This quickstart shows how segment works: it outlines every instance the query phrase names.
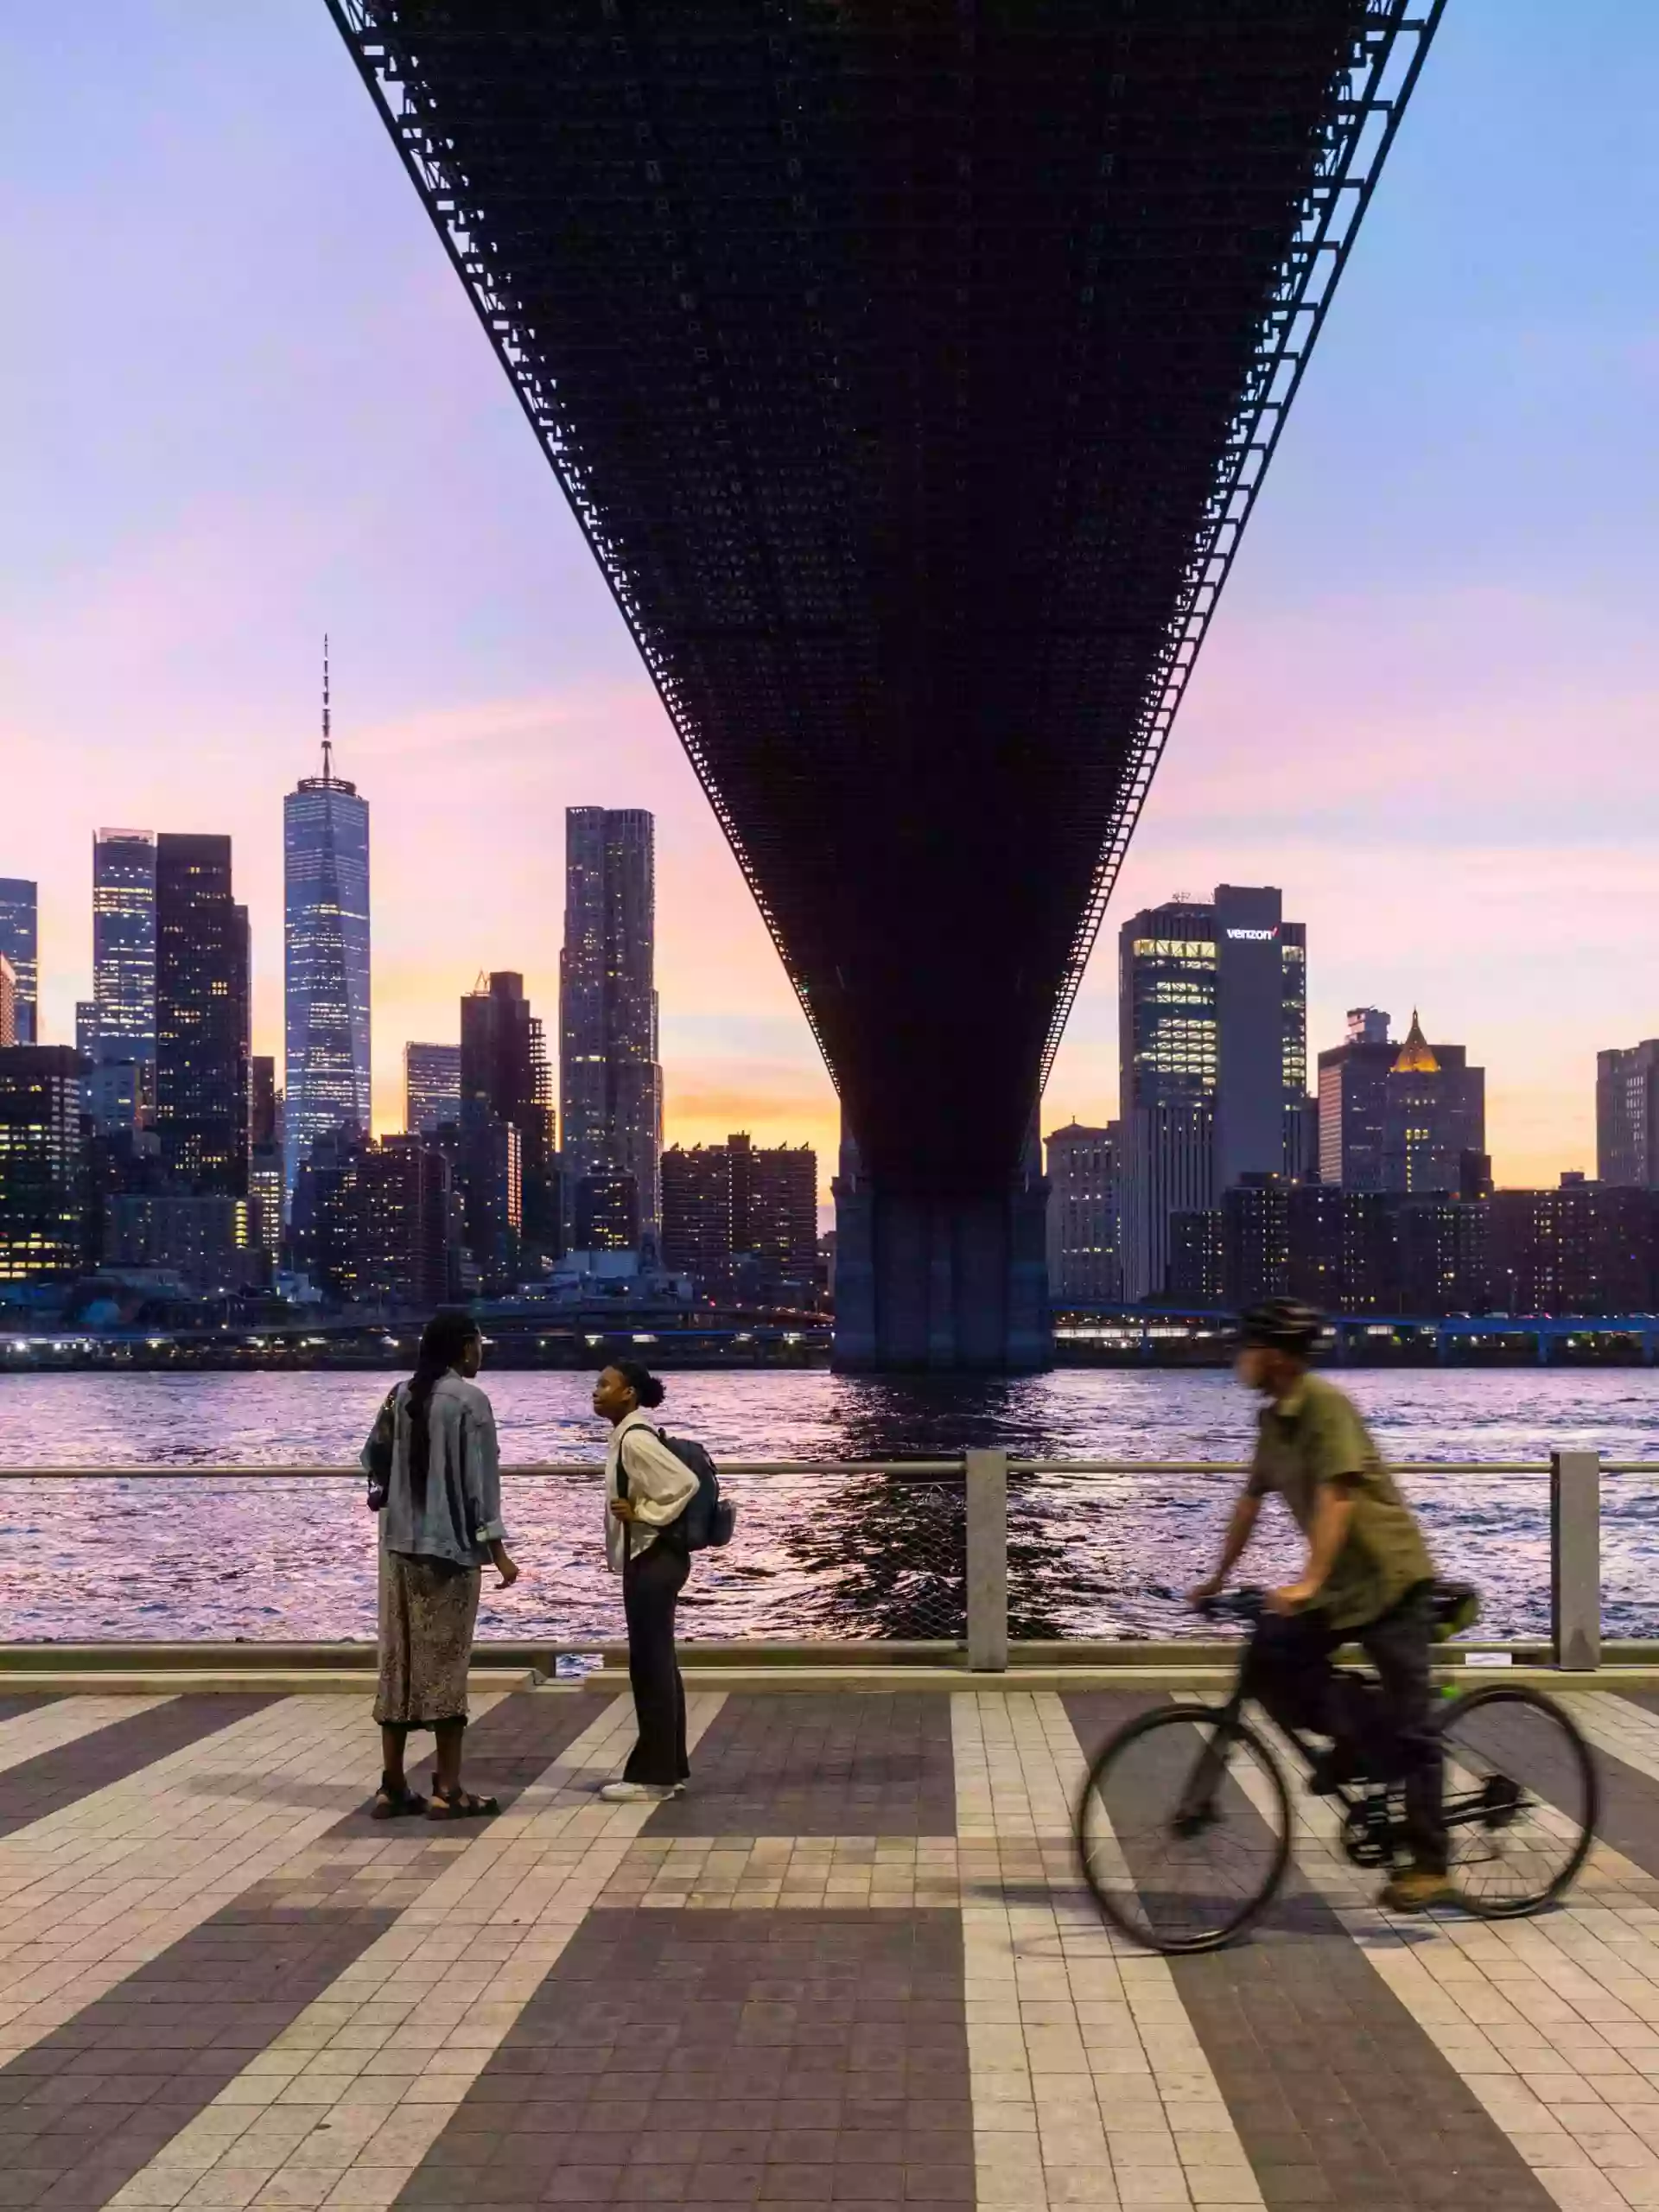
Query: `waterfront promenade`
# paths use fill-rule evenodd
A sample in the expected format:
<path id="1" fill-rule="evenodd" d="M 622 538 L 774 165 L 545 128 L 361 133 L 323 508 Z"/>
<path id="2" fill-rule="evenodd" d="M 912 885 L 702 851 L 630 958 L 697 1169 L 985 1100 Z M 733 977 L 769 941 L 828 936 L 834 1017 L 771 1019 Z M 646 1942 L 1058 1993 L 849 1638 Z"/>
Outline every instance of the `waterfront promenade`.
<path id="1" fill-rule="evenodd" d="M 0 1696 L 0 2206 L 238 2212 L 246 2208 L 791 2204 L 1147 2208 L 1654 2207 L 1659 2196 L 1659 1697 L 1630 1687 L 1569 1698 L 1606 1763 L 1604 1838 L 1568 1906 L 1529 1923 L 1389 1922 L 1366 1902 L 1373 1882 L 1334 1856 L 1323 1805 L 1301 1800 L 1297 1879 L 1274 1920 L 1235 1952 L 1171 1962 L 1134 1952 L 1105 1931 L 1074 1875 L 1068 1830 L 1086 1749 L 1160 1689 L 693 1693 L 694 1790 L 664 1806 L 605 1807 L 594 1794 L 626 1749 L 632 1713 L 602 1681 L 581 1688 L 491 1689 L 475 1697 L 468 1779 L 503 1797 L 504 1816 L 480 1828 L 372 1823 L 365 1814 L 378 1751 L 364 1695 Z"/>

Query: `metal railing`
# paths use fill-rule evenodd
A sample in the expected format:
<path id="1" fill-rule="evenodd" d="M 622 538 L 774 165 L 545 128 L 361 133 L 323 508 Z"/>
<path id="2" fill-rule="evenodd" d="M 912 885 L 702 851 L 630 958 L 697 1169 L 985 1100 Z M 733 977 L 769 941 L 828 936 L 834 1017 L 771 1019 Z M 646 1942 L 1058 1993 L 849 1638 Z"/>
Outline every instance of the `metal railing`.
<path id="1" fill-rule="evenodd" d="M 1027 1498 L 1039 1518 L 1048 1499 L 1033 1492 L 1033 1478 L 1188 1477 L 1238 1482 L 1247 1471 L 1241 1462 L 1024 1459 L 989 1447 L 931 1460 L 726 1461 L 721 1470 L 740 1495 L 747 1484 L 789 1477 L 876 1481 L 866 1518 L 828 1529 L 798 1554 L 809 1590 L 815 1573 L 836 1585 L 839 1614 L 826 1631 L 846 1637 L 848 1617 L 862 1606 L 900 1643 L 954 1645 L 974 1672 L 1002 1673 L 1010 1662 L 1010 1563 L 1021 1549 L 1016 1522 Z M 1408 1482 L 1469 1475 L 1548 1478 L 1549 1650 L 1557 1667 L 1588 1672 L 1600 1664 L 1603 1631 L 1601 1515 L 1603 1477 L 1659 1478 L 1659 1462 L 1604 1460 L 1596 1452 L 1564 1449 L 1541 1461 L 1403 1463 L 1390 1471 Z M 363 1481 L 357 1466 L 241 1465 L 0 1466 L 0 1484 Z M 508 1482 L 599 1481 L 601 1461 L 508 1465 L 501 1471 Z"/>

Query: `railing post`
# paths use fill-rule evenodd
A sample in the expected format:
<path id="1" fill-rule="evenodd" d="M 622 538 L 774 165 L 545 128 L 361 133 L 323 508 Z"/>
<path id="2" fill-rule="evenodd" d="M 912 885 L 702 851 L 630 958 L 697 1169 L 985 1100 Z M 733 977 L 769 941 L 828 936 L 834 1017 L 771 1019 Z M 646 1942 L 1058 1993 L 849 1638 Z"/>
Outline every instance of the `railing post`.
<path id="1" fill-rule="evenodd" d="M 1565 1670 L 1590 1671 L 1598 1669 L 1600 1656 L 1599 1453 L 1592 1452 L 1552 1452 L 1550 1480 L 1552 1637 L 1554 1665 Z"/>
<path id="2" fill-rule="evenodd" d="M 965 1456 L 966 1523 L 966 1600 L 968 1658 L 970 1670 L 1005 1672 L 1008 1661 L 1007 1579 L 1007 1454 L 1002 1449 L 969 1450 Z"/>

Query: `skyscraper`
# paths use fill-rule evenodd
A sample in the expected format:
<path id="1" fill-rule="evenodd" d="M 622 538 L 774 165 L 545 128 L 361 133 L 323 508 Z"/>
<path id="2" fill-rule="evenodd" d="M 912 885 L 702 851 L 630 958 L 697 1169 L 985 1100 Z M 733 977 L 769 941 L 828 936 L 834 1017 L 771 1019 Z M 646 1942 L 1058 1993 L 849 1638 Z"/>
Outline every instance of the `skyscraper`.
<path id="1" fill-rule="evenodd" d="M 1409 1033 L 1402 1044 L 1389 1039 L 1388 1014 L 1370 1007 L 1350 1010 L 1347 1039 L 1318 1056 L 1321 1180 L 1352 1191 L 1419 1194 L 1460 1192 L 1467 1179 L 1465 1156 L 1484 1151 L 1484 1069 L 1468 1066 L 1465 1046 L 1427 1042 L 1414 1010 Z"/>
<path id="2" fill-rule="evenodd" d="M 4 952 L 0 952 L 0 1048 L 9 1048 L 16 1044 L 16 977 L 10 958 Z"/>
<path id="3" fill-rule="evenodd" d="M 1051 1302 L 1111 1303 L 1119 1297 L 1116 1166 L 1117 1125 L 1087 1127 L 1074 1122 L 1050 1134 L 1045 1141 L 1048 1185 L 1048 1270 Z"/>
<path id="4" fill-rule="evenodd" d="M 107 828 L 96 833 L 93 849 L 93 948 L 96 1055 L 101 1061 L 153 1064 L 156 1054 L 156 842 L 149 832 Z"/>
<path id="5" fill-rule="evenodd" d="M 1284 921 L 1277 887 L 1218 886 L 1209 902 L 1179 899 L 1129 918 L 1120 934 L 1121 1147 L 1119 1222 L 1124 1295 L 1133 1300 L 1164 1293 L 1169 1268 L 1169 1221 L 1175 1213 L 1211 1210 L 1248 1175 L 1287 1173 L 1300 1166 L 1306 1115 L 1306 938 L 1303 925 Z"/>
<path id="6" fill-rule="evenodd" d="M 283 1180 L 283 1100 L 276 1083 L 276 1063 L 273 1056 L 259 1055 L 250 1058 L 250 1239 L 256 1247 L 274 1254 L 280 1250 L 282 1239 Z"/>
<path id="7" fill-rule="evenodd" d="M 461 1128 L 474 1131 L 483 1116 L 517 1132 L 521 1236 L 533 1268 L 560 1253 L 560 1202 L 554 1162 L 555 1135 L 550 1075 L 543 1022 L 531 1011 L 520 973 L 496 970 L 461 1001 L 460 1087 Z M 485 1179 L 490 1190 L 505 1191 L 495 1153 L 477 1152 L 475 1156 L 486 1161 Z M 475 1210 L 480 1199 L 478 1181 L 462 1173 L 469 1205 Z"/>
<path id="8" fill-rule="evenodd" d="M 1384 1091 L 1383 1189 L 1404 1194 L 1457 1193 L 1464 1185 L 1465 1159 L 1485 1151 L 1484 1068 L 1468 1066 L 1465 1046 L 1428 1044 L 1414 1008 L 1408 1034 L 1385 1079 Z"/>
<path id="9" fill-rule="evenodd" d="M 284 800 L 285 916 L 285 1087 L 286 1173 L 289 1202 L 299 1165 L 317 1136 L 345 1127 L 366 1135 L 371 1124 L 370 901 L 369 808 L 354 786 L 333 772 L 327 640 L 324 639 L 321 774 L 302 779 Z"/>
<path id="10" fill-rule="evenodd" d="M 662 1078 L 658 1059 L 658 1014 L 654 980 L 654 827 L 648 810 L 579 807 L 568 810 L 565 941 L 561 956 L 561 1120 L 565 1173 L 576 1212 L 582 1211 L 581 1183 L 592 1179 L 613 1186 L 618 1176 L 633 1179 L 642 1233 L 658 1235 L 661 1222 Z"/>
<path id="11" fill-rule="evenodd" d="M 1604 1185 L 1643 1187 L 1659 1191 L 1659 1039 L 1647 1039 L 1630 1048 L 1604 1051 L 1598 1054 L 1596 1103 L 1597 1116 L 1598 1178 Z"/>
<path id="12" fill-rule="evenodd" d="M 16 1046 L 0 1049 L 0 1282 L 70 1274 L 84 1264 L 86 1222 L 85 1159 L 80 1125 L 80 1058 L 70 1048 Z"/>
<path id="13" fill-rule="evenodd" d="M 458 1123 L 460 1118 L 461 1052 L 459 1045 L 410 1042 L 404 1046 L 405 1133 L 412 1135 L 428 1134 L 446 1124 Z"/>
<path id="14" fill-rule="evenodd" d="M 0 952 L 10 959 L 14 972 L 16 1041 L 21 1045 L 38 1042 L 38 959 L 37 886 L 33 880 L 0 877 Z"/>
<path id="15" fill-rule="evenodd" d="M 1391 1042 L 1388 1012 L 1370 1007 L 1348 1010 L 1344 1042 L 1319 1054 L 1319 1118 L 1320 1180 L 1354 1190 L 1382 1188 L 1384 1086 L 1399 1047 Z"/>
<path id="16" fill-rule="evenodd" d="M 721 1147 L 672 1147 L 662 1154 L 662 1258 L 670 1269 L 685 1272 L 706 1285 L 724 1286 L 740 1262 L 750 1262 L 748 1272 L 763 1281 L 810 1283 L 817 1261 L 817 1155 L 810 1147 L 756 1147 L 748 1134 L 736 1133 Z"/>
<path id="17" fill-rule="evenodd" d="M 230 837 L 162 833 L 156 843 L 156 1124 L 165 1165 L 184 1189 L 198 1194 L 246 1198 L 249 1161 L 248 941 L 246 912 L 232 900 Z"/>
<path id="18" fill-rule="evenodd" d="M 733 1252 L 752 1259 L 779 1276 L 810 1281 L 817 1256 L 817 1166 L 816 1153 L 809 1146 L 756 1147 L 747 1134 L 728 1135 L 727 1147 L 731 1164 Z"/>

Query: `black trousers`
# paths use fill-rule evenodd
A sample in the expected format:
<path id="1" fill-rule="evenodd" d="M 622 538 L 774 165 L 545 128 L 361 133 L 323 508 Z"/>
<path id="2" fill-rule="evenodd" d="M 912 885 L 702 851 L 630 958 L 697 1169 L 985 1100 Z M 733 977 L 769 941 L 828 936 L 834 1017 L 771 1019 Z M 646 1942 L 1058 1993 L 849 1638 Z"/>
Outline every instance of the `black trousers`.
<path id="1" fill-rule="evenodd" d="M 1264 1615 L 1255 1628 L 1245 1667 L 1244 1687 L 1282 1727 L 1330 1736 L 1337 1747 L 1336 1770 L 1339 1778 L 1365 1777 L 1403 1786 L 1405 1825 L 1414 1864 L 1435 1873 L 1446 1871 L 1448 1843 L 1443 1810 L 1443 1761 L 1430 1672 L 1431 1620 L 1429 1592 L 1426 1590 L 1409 1595 L 1377 1621 L 1362 1628 L 1334 1630 L 1315 1609 L 1291 1616 Z M 1376 1682 L 1335 1668 L 1333 1656 L 1342 1643 L 1357 1642 L 1376 1669 Z"/>
<path id="2" fill-rule="evenodd" d="M 658 1538 L 641 1554 L 626 1557 L 623 1575 L 623 1592 L 629 1651 L 629 1675 L 635 1706 L 638 1739 L 624 1769 L 623 1779 L 645 1784 L 671 1785 L 689 1778 L 684 1692 L 674 1648 L 677 1601 L 690 1573 L 688 1554 Z"/>

